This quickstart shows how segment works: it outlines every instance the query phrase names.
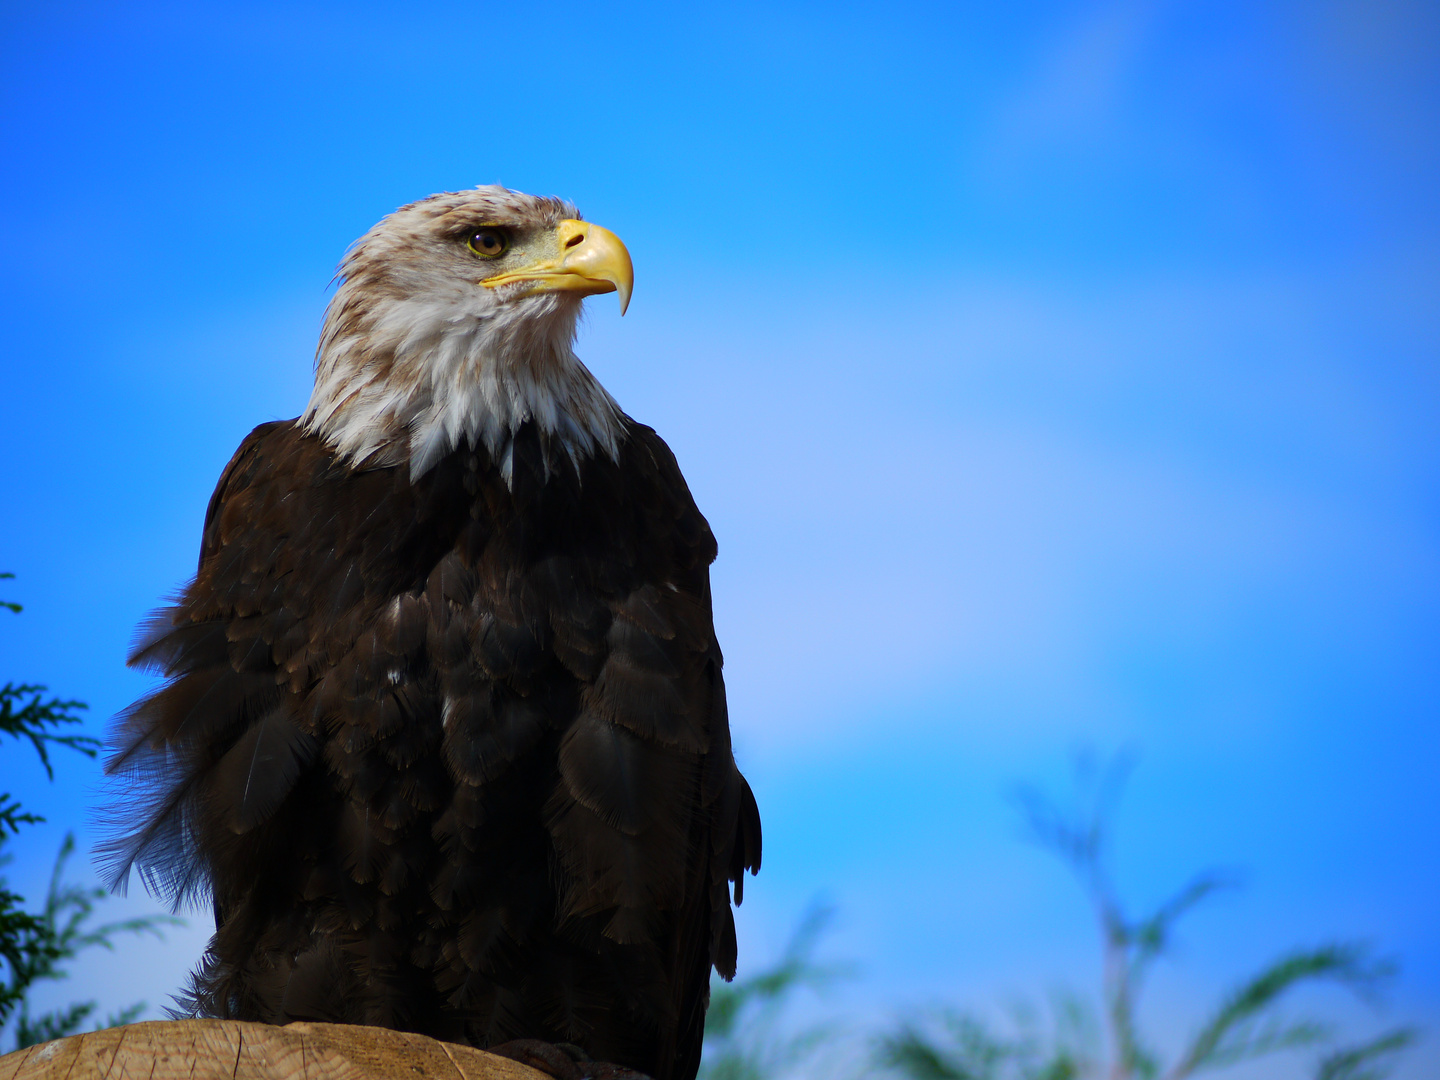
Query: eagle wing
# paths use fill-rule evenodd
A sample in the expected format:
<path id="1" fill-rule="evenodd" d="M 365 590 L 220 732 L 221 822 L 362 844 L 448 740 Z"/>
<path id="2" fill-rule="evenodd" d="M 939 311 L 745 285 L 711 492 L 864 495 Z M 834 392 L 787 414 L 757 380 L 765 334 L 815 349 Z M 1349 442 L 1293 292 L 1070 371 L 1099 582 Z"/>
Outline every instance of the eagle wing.
<path id="1" fill-rule="evenodd" d="M 144 626 L 130 662 L 166 675 L 166 684 L 117 718 L 108 770 L 130 783 L 107 854 L 116 885 L 136 866 L 148 886 L 177 904 L 211 895 L 218 928 L 192 994 L 197 1012 L 263 1020 L 326 1019 L 385 1024 L 486 1045 L 518 1036 L 570 1041 L 663 1078 L 692 1076 L 698 1062 L 711 967 L 733 977 L 736 950 L 728 884 L 760 864 L 760 828 L 754 797 L 733 763 L 707 574 L 716 546 L 668 448 L 650 429 L 630 422 L 620 459 L 560 474 L 538 436 L 517 435 L 509 483 L 483 452 L 457 451 L 413 484 L 403 469 L 347 470 L 291 421 L 257 427 L 226 467 L 207 511 L 196 580 Z"/>

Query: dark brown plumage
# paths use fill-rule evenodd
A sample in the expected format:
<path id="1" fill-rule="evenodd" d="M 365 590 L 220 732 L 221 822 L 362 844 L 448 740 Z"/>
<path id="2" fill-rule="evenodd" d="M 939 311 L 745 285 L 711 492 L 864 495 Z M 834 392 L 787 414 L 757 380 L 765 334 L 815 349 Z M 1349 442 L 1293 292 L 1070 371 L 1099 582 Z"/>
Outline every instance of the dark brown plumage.
<path id="1" fill-rule="evenodd" d="M 145 626 L 131 663 L 166 675 L 167 683 L 118 718 L 109 770 L 131 784 L 118 812 L 125 830 L 108 848 L 116 883 L 135 865 L 149 885 L 175 901 L 212 898 L 217 929 L 189 997 L 197 1014 L 280 1023 L 302 1019 L 377 1024 L 485 1047 L 523 1037 L 566 1043 L 665 1080 L 697 1072 L 711 967 L 732 977 L 737 953 L 728 884 L 760 865 L 760 826 L 755 801 L 733 761 L 708 580 L 716 544 L 668 448 L 653 431 L 622 416 L 618 452 L 556 465 L 558 451 L 532 421 L 518 424 L 504 448 L 505 471 L 485 446 L 462 442 L 416 478 L 405 463 L 356 468 L 296 421 L 261 425 L 240 445 L 209 502 L 196 580 Z"/>

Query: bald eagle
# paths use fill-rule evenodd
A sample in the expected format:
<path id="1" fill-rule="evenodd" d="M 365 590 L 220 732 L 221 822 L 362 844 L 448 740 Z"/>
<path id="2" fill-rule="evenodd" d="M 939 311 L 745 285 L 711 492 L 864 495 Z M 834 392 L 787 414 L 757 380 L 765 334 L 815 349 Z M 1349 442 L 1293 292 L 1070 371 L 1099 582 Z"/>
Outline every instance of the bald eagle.
<path id="1" fill-rule="evenodd" d="M 623 313 L 633 285 L 630 255 L 615 234 L 584 221 L 569 202 L 484 187 L 429 197 L 386 216 L 346 253 L 318 344 L 313 395 L 300 418 L 257 426 L 224 469 L 205 515 L 197 576 L 142 627 L 129 662 L 167 681 L 116 718 L 107 770 L 121 788 L 112 810 L 121 825 L 104 850 L 112 885 L 123 886 L 131 869 L 171 903 L 211 902 L 217 928 L 184 1000 L 194 1015 L 282 1023 L 304 1020 L 373 1024 L 484 1047 L 541 1043 L 668 1080 L 696 1075 L 712 967 L 728 980 L 737 965 L 730 888 L 760 866 L 759 810 L 733 759 L 708 578 L 717 545 L 666 443 L 624 413 L 572 350 L 583 297 L 617 291 Z"/>

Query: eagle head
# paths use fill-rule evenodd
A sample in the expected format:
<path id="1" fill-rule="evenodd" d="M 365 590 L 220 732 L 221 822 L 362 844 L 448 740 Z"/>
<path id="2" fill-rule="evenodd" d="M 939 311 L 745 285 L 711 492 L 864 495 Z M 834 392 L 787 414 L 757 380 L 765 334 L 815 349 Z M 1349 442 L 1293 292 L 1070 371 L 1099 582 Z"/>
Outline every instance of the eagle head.
<path id="1" fill-rule="evenodd" d="M 369 230 L 346 253 L 337 275 L 341 283 L 327 309 L 315 361 L 315 388 L 301 421 L 307 431 L 323 439 L 341 459 L 356 467 L 408 466 L 413 480 L 461 444 L 483 445 L 507 474 L 513 436 L 524 423 L 533 423 L 548 447 L 561 451 L 575 464 L 600 452 L 614 458 L 623 427 L 620 408 L 576 356 L 573 347 L 583 297 L 617 291 L 623 314 L 630 297 L 634 273 L 627 249 L 612 232 L 583 221 L 573 205 L 558 199 L 531 196 L 494 185 L 439 194 L 398 209 Z"/>

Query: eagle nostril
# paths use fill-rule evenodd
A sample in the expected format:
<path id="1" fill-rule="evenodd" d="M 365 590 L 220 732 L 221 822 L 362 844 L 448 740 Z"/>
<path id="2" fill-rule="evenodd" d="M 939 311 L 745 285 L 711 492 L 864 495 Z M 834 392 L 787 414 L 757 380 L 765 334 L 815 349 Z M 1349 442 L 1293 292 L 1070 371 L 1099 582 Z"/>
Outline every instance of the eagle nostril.
<path id="1" fill-rule="evenodd" d="M 566 240 L 565 247 L 567 250 L 583 242 L 586 237 L 586 233 L 578 233 Z"/>

